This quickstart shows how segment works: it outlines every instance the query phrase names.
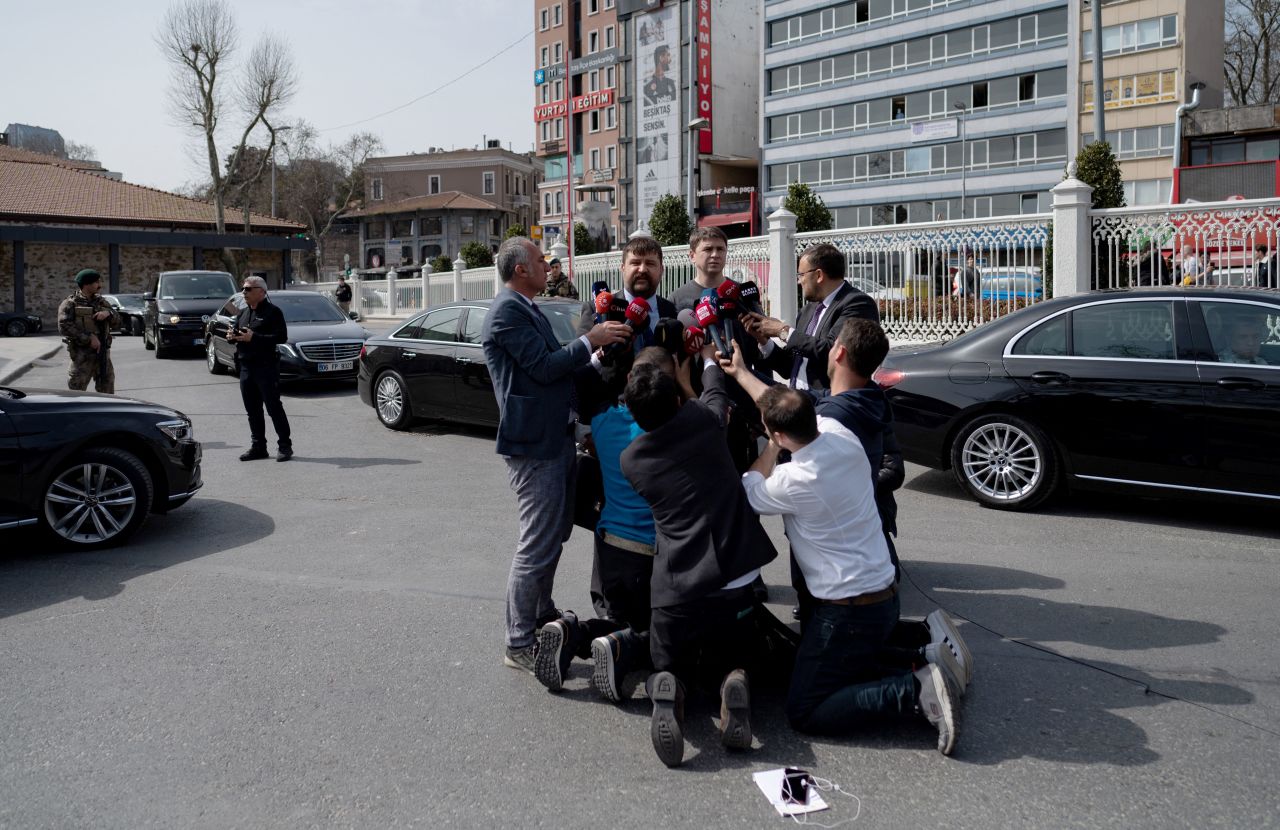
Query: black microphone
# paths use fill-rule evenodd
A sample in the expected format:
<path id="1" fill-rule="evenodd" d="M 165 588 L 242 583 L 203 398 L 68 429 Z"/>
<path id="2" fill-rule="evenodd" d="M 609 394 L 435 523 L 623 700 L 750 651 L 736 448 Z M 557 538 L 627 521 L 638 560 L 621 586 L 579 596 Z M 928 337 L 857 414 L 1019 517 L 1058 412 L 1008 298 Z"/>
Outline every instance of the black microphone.
<path id="1" fill-rule="evenodd" d="M 664 318 L 657 321 L 654 333 L 654 344 L 663 348 L 678 358 L 682 357 L 684 352 L 684 324 L 677 319 Z"/>
<path id="2" fill-rule="evenodd" d="M 742 308 L 748 312 L 765 316 L 760 300 L 760 293 L 758 285 L 753 281 L 745 281 L 739 284 L 739 301 Z"/>

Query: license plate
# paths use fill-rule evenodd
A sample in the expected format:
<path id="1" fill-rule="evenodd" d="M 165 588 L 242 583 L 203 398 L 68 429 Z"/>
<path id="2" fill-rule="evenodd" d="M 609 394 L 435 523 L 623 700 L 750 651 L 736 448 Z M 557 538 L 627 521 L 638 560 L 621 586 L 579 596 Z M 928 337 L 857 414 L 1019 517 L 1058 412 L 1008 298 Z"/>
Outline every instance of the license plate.
<path id="1" fill-rule="evenodd" d="M 354 361 L 341 361 L 330 363 L 319 363 L 317 369 L 321 372 L 326 372 L 346 370 L 351 370 L 354 365 Z"/>
<path id="2" fill-rule="evenodd" d="M 204 345 L 204 338 L 194 338 L 193 343 L 194 345 L 199 346 Z"/>

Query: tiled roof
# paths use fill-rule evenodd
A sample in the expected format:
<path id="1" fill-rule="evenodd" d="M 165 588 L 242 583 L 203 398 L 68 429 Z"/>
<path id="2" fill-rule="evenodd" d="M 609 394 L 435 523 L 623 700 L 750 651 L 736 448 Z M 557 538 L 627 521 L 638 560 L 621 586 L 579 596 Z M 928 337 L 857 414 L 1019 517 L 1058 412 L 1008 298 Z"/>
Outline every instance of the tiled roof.
<path id="1" fill-rule="evenodd" d="M 437 194 L 413 197 L 393 202 L 373 202 L 361 209 L 347 212 L 344 217 L 357 217 L 414 212 L 428 210 L 487 210 L 505 212 L 512 212 L 489 201 L 457 191 L 449 191 Z"/>
<path id="2" fill-rule="evenodd" d="M 103 172 L 103 168 L 100 162 L 65 159 L 19 148 L 0 145 L 0 161 L 19 161 L 42 164 L 53 164 L 73 169 Z"/>
<path id="3" fill-rule="evenodd" d="M 71 224 L 181 227 L 211 230 L 214 226 L 214 206 L 209 203 L 75 169 L 64 160 L 0 145 L 0 221 L 55 222 Z M 251 231 L 297 232 L 306 230 L 304 225 L 251 213 Z M 229 233 L 243 232 L 242 213 L 234 208 L 226 208 L 226 228 Z"/>

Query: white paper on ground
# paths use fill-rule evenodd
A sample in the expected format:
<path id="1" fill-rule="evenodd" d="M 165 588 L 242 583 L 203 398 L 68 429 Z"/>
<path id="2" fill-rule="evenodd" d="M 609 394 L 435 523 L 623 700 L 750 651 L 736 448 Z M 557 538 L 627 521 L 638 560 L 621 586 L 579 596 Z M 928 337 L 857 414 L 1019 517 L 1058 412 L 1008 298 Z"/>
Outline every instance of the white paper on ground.
<path id="1" fill-rule="evenodd" d="M 781 816 L 799 815 L 827 809 L 828 806 L 815 787 L 810 786 L 808 804 L 797 804 L 785 802 L 782 798 L 782 784 L 785 777 L 785 769 L 780 768 L 753 773 L 753 778 L 758 787 Z"/>

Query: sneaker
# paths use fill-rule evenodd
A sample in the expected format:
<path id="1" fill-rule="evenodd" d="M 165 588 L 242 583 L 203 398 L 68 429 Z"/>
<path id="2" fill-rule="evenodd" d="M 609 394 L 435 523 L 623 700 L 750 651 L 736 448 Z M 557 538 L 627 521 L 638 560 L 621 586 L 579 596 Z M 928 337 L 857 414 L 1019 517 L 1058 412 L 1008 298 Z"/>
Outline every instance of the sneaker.
<path id="1" fill-rule="evenodd" d="M 605 698 L 615 703 L 619 703 L 631 697 L 635 686 L 626 682 L 633 664 L 632 645 L 629 629 L 593 639 L 591 649 L 594 665 L 592 680 L 593 686 Z"/>
<path id="2" fill-rule="evenodd" d="M 924 654 L 926 662 L 938 666 L 962 697 L 967 689 L 963 671 L 958 661 L 951 650 L 941 643 L 930 643 L 924 647 Z"/>
<path id="3" fill-rule="evenodd" d="M 275 458 L 277 462 L 284 462 L 288 461 L 293 457 L 293 453 L 292 449 L 281 448 L 278 451 Z"/>
<path id="4" fill-rule="evenodd" d="M 246 461 L 270 458 L 267 448 L 260 446 L 252 446 L 249 450 L 243 453 L 239 457 L 239 461 Z"/>
<path id="5" fill-rule="evenodd" d="M 973 674 L 973 662 L 971 654 L 950 616 L 943 610 L 937 609 L 926 617 L 926 623 L 930 631 L 931 644 L 939 644 L 950 650 L 960 667 L 964 687 L 971 683 Z"/>
<path id="6" fill-rule="evenodd" d="M 669 672 L 657 672 L 649 677 L 646 687 L 653 706 L 651 725 L 651 740 L 656 753 L 661 761 L 668 767 L 678 767 L 683 759 L 684 746 L 682 728 L 684 713 L 684 690 L 677 678 Z"/>
<path id="7" fill-rule="evenodd" d="M 747 676 L 743 670 L 735 669 L 725 677 L 720 690 L 721 699 L 720 722 L 721 739 L 724 746 L 731 749 L 746 750 L 751 748 L 751 730 L 749 718 L 750 702 Z"/>
<path id="8" fill-rule="evenodd" d="M 950 755 L 955 746 L 960 726 L 960 712 L 957 692 L 945 673 L 935 664 L 930 663 L 913 674 L 919 683 L 918 705 L 921 712 L 938 731 L 937 749 L 944 755 Z"/>
<path id="9" fill-rule="evenodd" d="M 561 690 L 573 655 L 572 641 L 573 629 L 569 619 L 554 620 L 543 626 L 537 635 L 537 651 L 534 670 L 535 677 L 550 691 L 557 692 Z"/>
<path id="10" fill-rule="evenodd" d="M 532 674 L 535 670 L 536 645 L 532 645 L 522 648 L 506 647 L 503 663 L 508 667 L 525 671 Z"/>

